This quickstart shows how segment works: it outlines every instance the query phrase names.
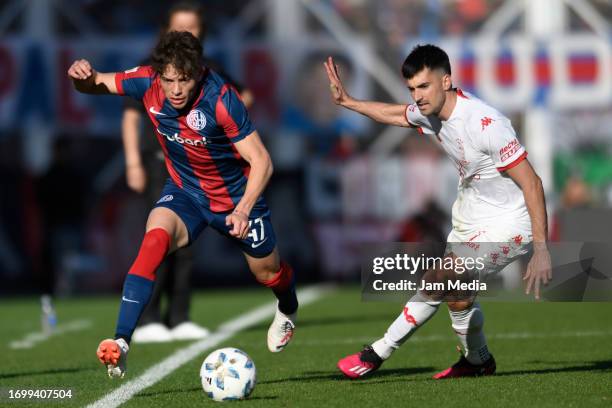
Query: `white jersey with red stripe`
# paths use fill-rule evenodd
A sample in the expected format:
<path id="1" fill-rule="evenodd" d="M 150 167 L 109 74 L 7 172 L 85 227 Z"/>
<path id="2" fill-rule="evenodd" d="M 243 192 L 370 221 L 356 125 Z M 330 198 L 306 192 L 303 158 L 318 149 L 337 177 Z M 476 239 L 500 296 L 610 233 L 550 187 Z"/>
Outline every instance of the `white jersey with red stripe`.
<path id="1" fill-rule="evenodd" d="M 442 121 L 435 116 L 423 116 L 415 104 L 407 105 L 406 116 L 410 125 L 416 127 L 420 133 L 435 135 L 441 146 L 454 163 L 459 173 L 458 197 L 452 208 L 453 237 L 465 242 L 473 240 L 475 236 L 483 231 L 496 230 L 507 231 L 508 235 L 518 231 L 526 235 L 525 242 L 531 235 L 531 225 L 522 191 L 514 181 L 504 172 L 520 163 L 528 155 L 519 141 L 509 119 L 493 108 L 472 95 L 457 89 L 457 104 L 447 121 Z"/>

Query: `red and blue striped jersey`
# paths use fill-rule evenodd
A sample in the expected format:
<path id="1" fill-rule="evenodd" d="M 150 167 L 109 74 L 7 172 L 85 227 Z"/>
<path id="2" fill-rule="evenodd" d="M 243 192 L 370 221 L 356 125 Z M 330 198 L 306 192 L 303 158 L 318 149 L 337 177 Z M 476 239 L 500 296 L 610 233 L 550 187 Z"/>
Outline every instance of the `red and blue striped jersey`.
<path id="1" fill-rule="evenodd" d="M 248 113 L 236 90 L 214 71 L 206 68 L 197 96 L 191 105 L 177 111 L 166 98 L 160 83 L 160 78 L 150 66 L 142 66 L 116 74 L 115 81 L 118 93 L 142 100 L 145 108 L 156 130 L 156 135 L 164 153 L 168 172 L 176 185 L 193 195 L 204 206 L 215 212 L 224 212 L 231 211 L 243 196 L 250 169 L 249 165 L 239 154 L 234 144 L 248 136 L 255 130 L 249 118 Z M 262 204 L 264 198 L 260 197 L 257 204 Z"/>

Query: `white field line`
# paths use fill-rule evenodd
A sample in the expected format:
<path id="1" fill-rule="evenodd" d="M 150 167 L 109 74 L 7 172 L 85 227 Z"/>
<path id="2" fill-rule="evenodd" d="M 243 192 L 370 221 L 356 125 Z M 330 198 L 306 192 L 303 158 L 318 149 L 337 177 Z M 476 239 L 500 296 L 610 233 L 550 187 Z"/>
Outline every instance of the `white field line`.
<path id="1" fill-rule="evenodd" d="M 148 369 L 138 377 L 128 381 L 102 398 L 90 404 L 87 408 L 112 408 L 117 407 L 131 399 L 136 394 L 156 383 L 196 357 L 201 356 L 203 352 L 216 346 L 235 335 L 242 330 L 254 325 L 263 320 L 273 316 L 276 309 L 276 302 L 269 304 L 263 305 L 222 324 L 216 331 L 206 338 L 178 350 L 163 360 Z M 298 291 L 299 306 L 304 306 L 317 300 L 332 289 L 327 286 L 315 286 Z"/>
<path id="2" fill-rule="evenodd" d="M 582 331 L 570 332 L 548 333 L 517 332 L 486 334 L 487 339 L 501 340 L 532 339 L 566 338 L 577 337 L 612 337 L 612 330 L 608 331 Z M 363 345 L 371 343 L 378 338 L 374 336 L 369 337 L 363 336 L 358 337 L 352 337 L 331 339 L 327 340 L 317 339 L 306 340 L 302 339 L 293 340 L 291 345 L 303 347 L 315 347 L 325 345 L 358 344 Z M 437 335 L 419 336 L 408 339 L 407 343 L 435 342 L 444 341 L 454 341 L 455 337 L 450 333 L 447 335 Z M 249 343 L 245 342 L 237 341 L 234 346 L 239 347 L 249 346 Z"/>
<path id="3" fill-rule="evenodd" d="M 50 333 L 36 332 L 32 332 L 25 335 L 22 339 L 9 342 L 9 348 L 14 349 L 29 349 L 35 346 L 36 344 L 41 343 L 53 337 L 70 332 L 74 332 L 88 329 L 93 323 L 89 320 L 82 319 L 80 320 L 75 320 L 62 324 L 58 324 L 54 330 Z"/>

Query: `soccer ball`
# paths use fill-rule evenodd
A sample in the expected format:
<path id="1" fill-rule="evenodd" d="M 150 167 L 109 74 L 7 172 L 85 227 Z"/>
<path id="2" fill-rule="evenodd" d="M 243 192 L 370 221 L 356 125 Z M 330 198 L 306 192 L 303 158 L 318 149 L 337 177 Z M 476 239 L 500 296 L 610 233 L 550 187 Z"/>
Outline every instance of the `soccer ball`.
<path id="1" fill-rule="evenodd" d="M 238 349 L 229 347 L 216 350 L 209 354 L 205 359 L 200 370 L 200 375 L 203 389 L 206 394 L 215 401 L 222 401 L 243 399 L 249 396 L 255 387 L 256 381 L 256 368 L 252 359 L 244 352 Z"/>

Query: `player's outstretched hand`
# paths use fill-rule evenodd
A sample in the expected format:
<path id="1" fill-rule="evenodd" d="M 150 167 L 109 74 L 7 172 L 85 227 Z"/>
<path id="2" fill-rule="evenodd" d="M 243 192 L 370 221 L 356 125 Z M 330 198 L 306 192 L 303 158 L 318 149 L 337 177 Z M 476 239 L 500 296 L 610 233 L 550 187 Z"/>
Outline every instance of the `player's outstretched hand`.
<path id="1" fill-rule="evenodd" d="M 338 73 L 338 66 L 334 62 L 332 57 L 330 56 L 324 64 L 330 83 L 330 88 L 332 99 L 336 104 L 341 105 L 351 98 L 345 90 Z"/>
<path id="2" fill-rule="evenodd" d="M 231 230 L 229 231 L 230 235 L 240 239 L 245 239 L 248 234 L 249 220 L 247 215 L 243 213 L 238 211 L 234 211 L 226 217 L 226 226 L 232 226 Z"/>
<path id="3" fill-rule="evenodd" d="M 534 295 L 536 300 L 540 300 L 540 285 L 546 285 L 552 278 L 552 274 L 550 254 L 545 246 L 536 246 L 534 248 L 534 253 L 527 267 L 527 271 L 523 279 L 527 281 L 526 294 L 530 294 L 532 287 L 534 290 Z"/>
<path id="4" fill-rule="evenodd" d="M 86 80 L 94 76 L 95 72 L 88 60 L 83 59 L 75 61 L 68 70 L 69 77 L 75 80 Z"/>

